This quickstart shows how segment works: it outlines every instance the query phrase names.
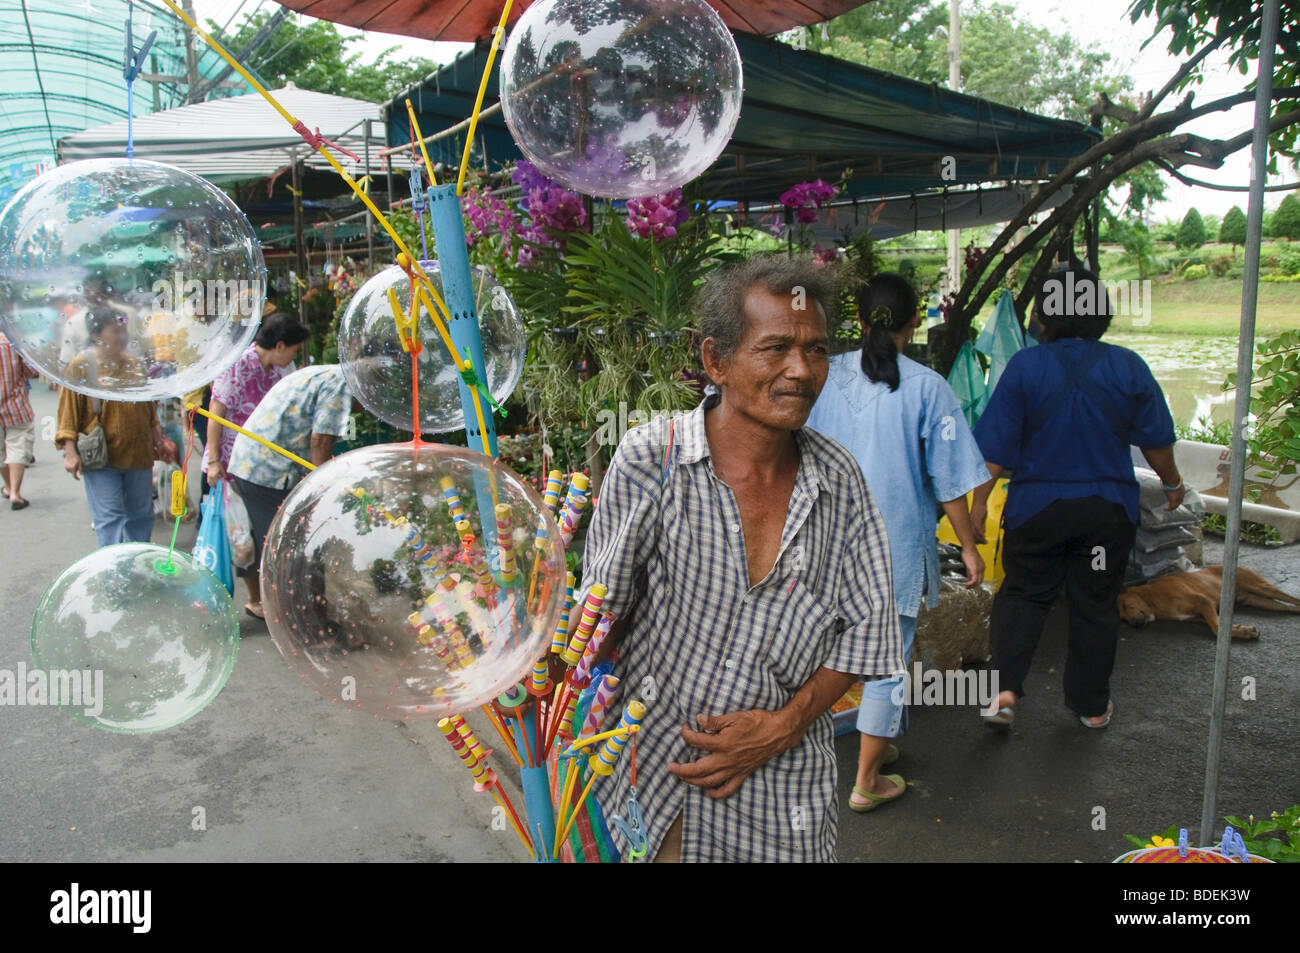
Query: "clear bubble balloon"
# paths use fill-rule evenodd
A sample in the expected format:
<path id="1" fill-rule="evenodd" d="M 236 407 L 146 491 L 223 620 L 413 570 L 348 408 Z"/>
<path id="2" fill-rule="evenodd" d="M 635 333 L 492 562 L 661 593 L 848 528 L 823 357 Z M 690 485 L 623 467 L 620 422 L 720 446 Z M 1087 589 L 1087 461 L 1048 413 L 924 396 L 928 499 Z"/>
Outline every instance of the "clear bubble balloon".
<path id="1" fill-rule="evenodd" d="M 22 354 L 51 379 L 86 394 L 110 400 L 137 401 L 180 396 L 211 381 L 249 347 L 261 319 L 267 274 L 259 244 L 245 216 L 221 190 L 184 170 L 145 160 L 97 159 L 63 165 L 40 176 L 19 191 L 0 214 L 0 327 Z"/>
<path id="2" fill-rule="evenodd" d="M 409 278 L 401 268 L 392 265 L 366 282 L 351 299 L 337 333 L 339 360 L 351 392 L 367 410 L 398 430 L 412 431 L 411 355 L 403 351 L 387 292 L 394 289 L 404 313 L 409 311 L 411 294 Z M 509 293 L 484 269 L 473 266 L 471 275 L 483 346 L 488 391 L 502 406 L 517 384 L 523 371 L 526 349 L 524 324 Z M 457 431 L 465 426 L 459 388 L 460 376 L 426 309 L 420 307 L 419 404 L 422 434 Z M 425 260 L 420 264 L 445 302 L 439 262 Z M 483 402 L 485 415 L 493 412 L 489 403 Z"/>
<path id="3" fill-rule="evenodd" d="M 263 600 L 272 639 L 293 672 L 324 697 L 347 708 L 390 719 L 440 718 L 479 706 L 519 682 L 548 647 L 561 610 L 567 574 L 556 525 L 534 490 L 511 470 L 488 457 L 461 448 L 439 445 L 388 444 L 352 450 L 311 473 L 290 493 L 267 534 L 261 570 Z"/>
<path id="4" fill-rule="evenodd" d="M 638 198 L 667 192 L 698 177 L 716 160 L 729 141 L 739 117 L 742 94 L 742 64 L 735 42 L 721 18 L 705 0 L 536 0 L 512 30 L 501 65 L 501 98 L 505 118 L 518 147 L 543 173 L 577 192 L 609 198 Z"/>
<path id="5" fill-rule="evenodd" d="M 181 554 L 148 543 L 127 543 L 100 548 L 65 569 L 43 594 L 32 623 L 31 648 L 34 665 L 46 673 L 52 696 L 56 684 L 79 685 L 82 697 L 56 699 L 65 712 L 83 723 L 115 733 L 147 733 L 169 728 L 194 716 L 218 695 L 233 670 L 239 643 L 238 618 L 231 596 L 216 576 Z"/>

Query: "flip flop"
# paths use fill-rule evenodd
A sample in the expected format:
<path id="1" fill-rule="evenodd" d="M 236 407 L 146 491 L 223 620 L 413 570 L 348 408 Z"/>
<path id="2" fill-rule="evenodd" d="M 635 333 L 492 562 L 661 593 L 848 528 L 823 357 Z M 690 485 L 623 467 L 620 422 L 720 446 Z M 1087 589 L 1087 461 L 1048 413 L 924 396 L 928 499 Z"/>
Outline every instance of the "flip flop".
<path id="1" fill-rule="evenodd" d="M 265 620 L 264 612 L 260 610 L 254 610 L 251 605 L 246 604 L 244 608 L 246 613 L 252 617 L 261 620 Z"/>
<path id="2" fill-rule="evenodd" d="M 883 804 L 898 799 L 906 790 L 906 782 L 900 774 L 882 775 L 895 784 L 898 789 L 894 795 L 888 796 L 878 795 L 872 792 L 864 791 L 856 786 L 852 788 L 852 793 L 867 800 L 867 804 L 855 804 L 850 797 L 849 804 L 850 809 L 858 814 L 868 812 Z"/>
<path id="3" fill-rule="evenodd" d="M 1001 729 L 1008 729 L 1014 724 L 1015 710 L 1013 706 L 1001 706 L 996 713 L 981 711 L 981 719 L 986 727 Z"/>
<path id="4" fill-rule="evenodd" d="M 1079 720 L 1083 727 L 1096 730 L 1107 728 L 1110 722 L 1114 712 L 1114 708 L 1113 701 L 1108 701 L 1107 709 L 1103 714 L 1103 720 L 1096 724 L 1089 722 L 1087 717 L 1080 715 Z"/>
<path id="5" fill-rule="evenodd" d="M 11 510 L 22 510 L 30 505 L 29 501 L 25 500 L 13 501 L 11 499 Z"/>

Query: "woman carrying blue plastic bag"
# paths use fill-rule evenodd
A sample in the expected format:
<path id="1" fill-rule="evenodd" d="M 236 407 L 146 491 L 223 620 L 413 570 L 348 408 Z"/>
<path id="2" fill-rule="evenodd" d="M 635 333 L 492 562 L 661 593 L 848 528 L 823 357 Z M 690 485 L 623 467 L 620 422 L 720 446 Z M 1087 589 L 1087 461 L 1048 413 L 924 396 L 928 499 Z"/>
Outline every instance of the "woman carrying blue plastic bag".
<path id="1" fill-rule="evenodd" d="M 233 596 L 234 578 L 232 559 L 224 515 L 223 493 L 211 493 L 203 500 L 201 526 L 192 553 L 195 561 L 212 571 Z"/>

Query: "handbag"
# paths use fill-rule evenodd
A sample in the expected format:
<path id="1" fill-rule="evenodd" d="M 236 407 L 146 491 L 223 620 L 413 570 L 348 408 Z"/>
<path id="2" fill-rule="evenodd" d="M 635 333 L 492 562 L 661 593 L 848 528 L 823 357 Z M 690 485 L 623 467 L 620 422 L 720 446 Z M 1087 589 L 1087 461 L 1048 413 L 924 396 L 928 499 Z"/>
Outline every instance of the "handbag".
<path id="1" fill-rule="evenodd" d="M 83 470 L 96 470 L 106 467 L 108 460 L 108 451 L 105 432 L 99 418 L 102 407 L 102 401 L 92 397 L 91 402 L 94 414 L 89 431 L 77 436 L 76 445 Z"/>

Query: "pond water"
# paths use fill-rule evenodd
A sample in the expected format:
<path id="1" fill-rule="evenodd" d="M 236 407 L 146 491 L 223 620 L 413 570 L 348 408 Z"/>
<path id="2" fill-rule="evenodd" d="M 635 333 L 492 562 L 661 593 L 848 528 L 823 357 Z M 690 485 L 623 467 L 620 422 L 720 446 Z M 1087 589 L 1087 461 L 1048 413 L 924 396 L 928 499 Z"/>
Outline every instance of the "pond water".
<path id="1" fill-rule="evenodd" d="M 1176 424 L 1193 424 L 1203 417 L 1219 422 L 1231 422 L 1235 391 L 1222 391 L 1221 386 L 1226 377 L 1236 369 L 1238 341 L 1236 337 L 1216 337 L 1193 335 L 1146 334 L 1132 331 L 1111 330 L 1103 338 L 1105 342 L 1132 349 L 1145 360 L 1165 393 Z"/>

